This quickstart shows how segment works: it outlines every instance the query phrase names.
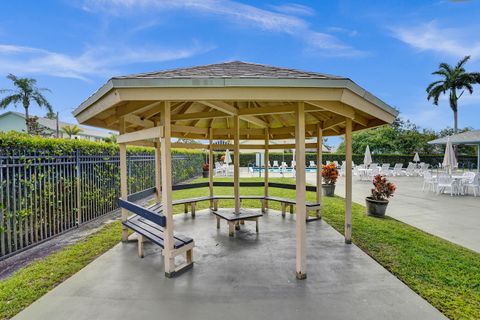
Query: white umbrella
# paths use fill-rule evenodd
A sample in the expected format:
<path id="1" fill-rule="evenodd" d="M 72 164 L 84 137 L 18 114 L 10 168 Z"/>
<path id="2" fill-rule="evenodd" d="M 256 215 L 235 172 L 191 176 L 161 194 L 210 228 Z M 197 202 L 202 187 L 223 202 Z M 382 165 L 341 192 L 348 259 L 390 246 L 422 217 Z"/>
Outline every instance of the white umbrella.
<path id="1" fill-rule="evenodd" d="M 457 167 L 458 164 L 455 155 L 452 144 L 449 138 L 447 140 L 446 146 L 445 153 L 442 165 L 445 169 L 446 167 L 449 173 L 452 169 L 453 168 Z"/>
<path id="2" fill-rule="evenodd" d="M 416 152 L 413 159 L 414 162 L 420 162 L 420 158 L 418 152 Z"/>
<path id="3" fill-rule="evenodd" d="M 363 162 L 365 166 L 367 166 L 371 164 L 372 162 L 372 160 L 369 146 L 367 145 L 364 156 L 364 162 Z"/>
<path id="4" fill-rule="evenodd" d="M 225 162 L 228 166 L 228 164 L 232 163 L 231 154 L 230 156 L 230 151 L 227 149 L 225 153 Z"/>

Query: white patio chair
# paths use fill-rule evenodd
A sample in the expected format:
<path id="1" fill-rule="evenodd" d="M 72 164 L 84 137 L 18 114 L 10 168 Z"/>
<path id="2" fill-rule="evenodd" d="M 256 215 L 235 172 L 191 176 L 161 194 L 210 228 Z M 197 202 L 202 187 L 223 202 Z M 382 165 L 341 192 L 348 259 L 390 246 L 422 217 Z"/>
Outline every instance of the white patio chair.
<path id="1" fill-rule="evenodd" d="M 285 168 L 287 168 L 287 163 L 285 162 L 281 162 L 281 163 L 280 167 Z"/>
<path id="2" fill-rule="evenodd" d="M 382 174 L 386 175 L 390 175 L 390 169 L 389 171 L 390 165 L 389 163 L 383 163 L 380 170 Z"/>
<path id="3" fill-rule="evenodd" d="M 274 160 L 273 162 L 273 166 L 274 168 L 277 167 L 278 169 L 279 165 L 277 160 Z"/>
<path id="4" fill-rule="evenodd" d="M 423 175 L 424 181 L 423 179 L 422 191 L 426 191 L 425 190 L 426 187 L 428 192 L 429 191 L 435 192 L 436 188 L 437 180 L 432 174 L 430 171 L 425 171 Z"/>
<path id="5" fill-rule="evenodd" d="M 309 163 L 309 167 L 312 168 L 316 168 L 317 167 L 314 161 L 310 161 Z"/>
<path id="6" fill-rule="evenodd" d="M 371 169 L 371 170 L 367 172 L 367 175 L 365 175 L 367 179 L 367 180 L 371 180 L 377 175 L 381 173 L 381 168 L 377 166 Z"/>
<path id="7" fill-rule="evenodd" d="M 438 176 L 437 190 L 437 194 L 444 193 L 449 187 L 450 191 L 450 195 L 453 196 L 453 195 L 458 193 L 458 188 L 456 180 L 452 178 L 449 174 L 443 173 Z"/>
<path id="8" fill-rule="evenodd" d="M 296 167 L 296 162 L 297 161 L 293 160 L 291 162 L 291 167 L 294 168 Z"/>
<path id="9" fill-rule="evenodd" d="M 219 162 L 215 162 L 215 166 L 214 169 L 215 175 L 219 174 L 219 173 L 223 175 L 224 175 L 225 171 L 224 165 L 223 167 Z"/>
<path id="10" fill-rule="evenodd" d="M 403 170 L 402 172 L 403 164 L 401 163 L 396 163 L 394 167 L 391 171 L 391 175 L 394 176 L 399 176 L 403 175 Z"/>
<path id="11" fill-rule="evenodd" d="M 480 195 L 480 173 L 479 173 L 468 172 L 464 173 L 465 178 L 462 179 L 462 186 L 464 194 L 468 194 L 468 189 L 471 188 L 475 197 L 477 196 L 477 191 Z"/>
<path id="12" fill-rule="evenodd" d="M 409 163 L 409 164 L 405 170 L 405 175 L 408 176 L 413 176 L 417 175 L 417 174 L 415 170 L 415 164 L 411 163 Z"/>
<path id="13" fill-rule="evenodd" d="M 269 160 L 267 163 L 267 167 L 270 168 L 271 166 L 271 164 Z"/>
<path id="14" fill-rule="evenodd" d="M 378 163 L 371 163 L 369 166 L 370 169 L 373 169 L 378 167 Z"/>

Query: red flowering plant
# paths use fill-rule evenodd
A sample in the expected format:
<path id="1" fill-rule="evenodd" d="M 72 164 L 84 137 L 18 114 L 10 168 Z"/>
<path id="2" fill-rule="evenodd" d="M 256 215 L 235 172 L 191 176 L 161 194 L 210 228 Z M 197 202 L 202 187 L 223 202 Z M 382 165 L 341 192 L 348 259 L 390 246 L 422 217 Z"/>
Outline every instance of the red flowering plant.
<path id="1" fill-rule="evenodd" d="M 336 182 L 338 178 L 339 174 L 336 166 L 334 162 L 329 164 L 325 165 L 322 166 L 322 176 L 325 183 L 326 184 L 331 185 L 335 185 Z"/>
<path id="2" fill-rule="evenodd" d="M 203 167 L 203 171 L 209 171 L 209 164 L 207 163 L 205 163 L 201 166 Z"/>
<path id="3" fill-rule="evenodd" d="M 371 197 L 375 200 L 384 200 L 382 201 L 388 200 L 388 198 L 392 197 L 396 190 L 396 186 L 394 183 L 390 182 L 383 176 L 379 174 L 374 177 L 373 182 L 374 187 L 371 191 Z"/>

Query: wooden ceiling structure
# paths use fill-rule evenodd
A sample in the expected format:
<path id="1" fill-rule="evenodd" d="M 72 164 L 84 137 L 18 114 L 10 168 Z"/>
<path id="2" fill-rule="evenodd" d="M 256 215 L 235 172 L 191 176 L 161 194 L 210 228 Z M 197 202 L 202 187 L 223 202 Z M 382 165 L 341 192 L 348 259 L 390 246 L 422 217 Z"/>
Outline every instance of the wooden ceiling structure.
<path id="1" fill-rule="evenodd" d="M 234 154 L 234 188 L 235 208 L 231 209 L 234 214 L 241 215 L 239 169 L 240 140 L 259 140 L 259 145 L 243 145 L 249 149 L 265 149 L 265 163 L 269 160 L 269 148 L 296 148 L 296 275 L 298 279 L 306 279 L 306 187 L 305 158 L 306 138 L 316 137 L 317 163 L 322 164 L 322 137 L 327 136 L 345 135 L 346 154 L 345 171 L 345 243 L 351 243 L 352 217 L 352 132 L 393 122 L 398 112 L 347 78 L 317 73 L 235 61 L 224 63 L 125 76 L 112 78 L 73 112 L 79 123 L 119 131 L 121 198 L 128 200 L 126 153 L 126 144 L 153 146 L 156 151 L 156 180 L 157 200 L 162 202 L 163 213 L 166 217 L 164 259 L 166 275 L 174 271 L 176 251 L 173 246 L 173 224 L 171 166 L 171 147 L 205 148 L 204 141 L 208 141 L 209 163 L 213 164 L 213 151 L 226 146 L 214 144 L 214 140 L 233 140 L 232 147 Z M 317 169 L 317 204 L 321 205 L 322 174 Z M 200 140 L 197 144 L 172 144 L 172 138 L 186 138 Z M 282 140 L 295 138 L 295 145 L 270 144 L 270 140 Z M 210 165 L 209 180 L 210 196 L 213 196 L 213 165 Z M 265 184 L 264 195 L 268 199 L 268 170 L 264 170 Z M 128 233 L 125 227 L 122 231 L 122 239 L 127 240 Z M 128 212 L 122 209 L 122 220 L 128 219 Z"/>

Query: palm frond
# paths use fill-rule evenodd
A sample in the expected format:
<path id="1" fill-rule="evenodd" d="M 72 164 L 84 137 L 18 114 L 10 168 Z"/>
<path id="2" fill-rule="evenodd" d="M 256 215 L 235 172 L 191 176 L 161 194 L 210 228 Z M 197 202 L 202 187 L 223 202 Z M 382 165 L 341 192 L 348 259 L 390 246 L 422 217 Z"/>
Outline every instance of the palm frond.
<path id="1" fill-rule="evenodd" d="M 0 109 L 4 109 L 10 105 L 10 104 L 14 104 L 16 107 L 16 104 L 22 101 L 22 96 L 19 94 L 15 94 L 5 97 L 1 100 L 0 101 Z"/>
<path id="2" fill-rule="evenodd" d="M 449 74 L 451 74 L 453 71 L 453 67 L 446 63 L 440 63 L 439 66 L 439 70 L 444 70 Z"/>
<path id="3" fill-rule="evenodd" d="M 432 83 L 430 83 L 426 89 L 426 92 L 429 93 L 433 87 L 439 84 L 442 84 L 443 86 L 444 80 L 439 80 L 437 81 L 436 81 Z"/>
<path id="4" fill-rule="evenodd" d="M 427 100 L 431 100 L 429 99 L 433 98 L 433 103 L 436 105 L 438 105 L 439 99 L 442 93 L 443 95 L 446 91 L 445 87 L 441 85 L 436 85 L 438 86 L 433 87 L 428 94 L 427 99 Z"/>
<path id="5" fill-rule="evenodd" d="M 455 68 L 456 69 L 463 69 L 463 65 L 470 59 L 470 56 L 466 56 L 460 60 L 457 64 Z"/>

